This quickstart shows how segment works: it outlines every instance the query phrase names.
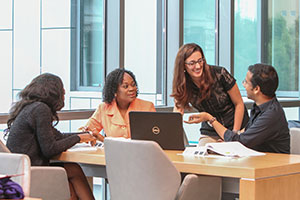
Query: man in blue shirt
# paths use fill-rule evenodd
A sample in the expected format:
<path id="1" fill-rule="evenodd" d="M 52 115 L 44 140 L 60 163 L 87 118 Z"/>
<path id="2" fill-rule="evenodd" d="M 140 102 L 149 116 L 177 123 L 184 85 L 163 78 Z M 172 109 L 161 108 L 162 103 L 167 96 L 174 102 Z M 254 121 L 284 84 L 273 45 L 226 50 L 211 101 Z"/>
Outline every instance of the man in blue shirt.
<path id="1" fill-rule="evenodd" d="M 213 126 L 216 131 L 224 141 L 238 141 L 248 147 L 258 151 L 280 153 L 290 153 L 290 138 L 288 124 L 283 110 L 276 97 L 275 92 L 278 86 L 278 76 L 276 70 L 272 66 L 264 64 L 257 64 L 249 66 L 247 74 L 243 84 L 247 93 L 247 97 L 255 102 L 251 110 L 249 122 L 243 130 L 236 132 L 228 129 L 218 122 L 211 114 L 204 112 L 190 116 L 188 121 L 185 123 L 199 123 L 203 121 L 206 121 Z"/>

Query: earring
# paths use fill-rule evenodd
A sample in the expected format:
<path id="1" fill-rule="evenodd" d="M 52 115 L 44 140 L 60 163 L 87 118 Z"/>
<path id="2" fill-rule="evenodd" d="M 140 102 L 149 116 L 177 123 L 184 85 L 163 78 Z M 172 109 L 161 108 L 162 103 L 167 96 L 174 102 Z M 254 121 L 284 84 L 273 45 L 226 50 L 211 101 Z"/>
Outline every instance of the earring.
<path id="1" fill-rule="evenodd" d="M 186 70 L 184 68 L 184 73 L 186 73 Z"/>

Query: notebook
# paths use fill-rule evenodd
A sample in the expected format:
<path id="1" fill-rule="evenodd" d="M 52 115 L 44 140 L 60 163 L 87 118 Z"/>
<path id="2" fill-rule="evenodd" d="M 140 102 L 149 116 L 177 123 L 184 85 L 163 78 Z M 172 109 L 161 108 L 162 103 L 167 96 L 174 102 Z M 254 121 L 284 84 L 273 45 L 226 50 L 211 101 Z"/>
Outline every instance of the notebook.
<path id="1" fill-rule="evenodd" d="M 156 142 L 165 150 L 185 150 L 184 141 L 184 137 L 182 121 L 182 116 L 180 113 L 172 112 L 148 112 L 132 111 L 129 113 L 130 127 L 131 135 L 131 139 L 144 140 L 151 140 Z"/>

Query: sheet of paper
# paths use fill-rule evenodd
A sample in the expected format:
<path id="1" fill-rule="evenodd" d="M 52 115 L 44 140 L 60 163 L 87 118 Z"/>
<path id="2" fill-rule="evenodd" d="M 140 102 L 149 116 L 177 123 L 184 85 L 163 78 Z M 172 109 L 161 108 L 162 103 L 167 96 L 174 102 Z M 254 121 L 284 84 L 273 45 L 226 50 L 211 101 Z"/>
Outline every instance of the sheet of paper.
<path id="1" fill-rule="evenodd" d="M 265 153 L 255 151 L 246 147 L 240 143 L 238 142 L 219 142 L 217 143 L 209 143 L 204 146 L 200 147 L 186 147 L 185 151 L 181 154 L 184 156 L 197 156 L 216 157 L 237 157 L 254 156 L 258 156 L 265 155 Z M 214 152 L 218 154 L 216 154 L 212 153 Z"/>
<path id="2" fill-rule="evenodd" d="M 221 142 L 217 143 L 210 143 L 206 144 L 206 147 L 216 152 L 225 156 L 237 156 L 241 157 L 248 156 L 258 156 L 265 155 L 265 153 L 259 152 L 246 147 L 242 144 L 239 142 Z"/>
<path id="3" fill-rule="evenodd" d="M 206 149 L 203 145 L 202 147 L 186 147 L 183 153 L 182 154 L 182 155 L 187 156 L 201 156 L 205 153 Z"/>
<path id="4" fill-rule="evenodd" d="M 91 146 L 90 144 L 84 143 L 79 143 L 75 145 L 66 151 L 74 152 L 75 151 L 95 151 L 99 148 L 103 148 L 103 146 L 104 146 L 102 142 L 98 141 L 97 142 L 95 146 Z"/>

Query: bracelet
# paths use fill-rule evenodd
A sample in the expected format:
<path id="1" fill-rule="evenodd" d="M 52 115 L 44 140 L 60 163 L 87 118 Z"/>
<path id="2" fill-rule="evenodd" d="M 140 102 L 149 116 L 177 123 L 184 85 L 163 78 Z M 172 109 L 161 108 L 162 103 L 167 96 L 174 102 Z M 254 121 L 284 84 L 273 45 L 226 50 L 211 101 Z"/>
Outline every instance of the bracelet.
<path id="1" fill-rule="evenodd" d="M 211 118 L 207 123 L 212 127 L 212 123 L 217 120 L 216 119 L 215 117 Z"/>

